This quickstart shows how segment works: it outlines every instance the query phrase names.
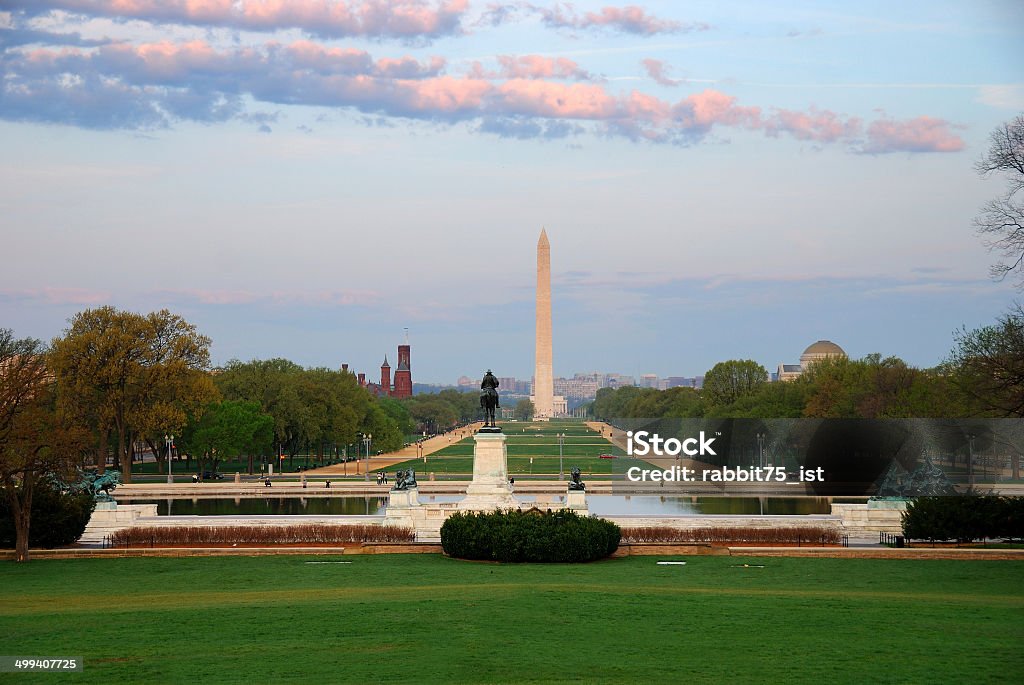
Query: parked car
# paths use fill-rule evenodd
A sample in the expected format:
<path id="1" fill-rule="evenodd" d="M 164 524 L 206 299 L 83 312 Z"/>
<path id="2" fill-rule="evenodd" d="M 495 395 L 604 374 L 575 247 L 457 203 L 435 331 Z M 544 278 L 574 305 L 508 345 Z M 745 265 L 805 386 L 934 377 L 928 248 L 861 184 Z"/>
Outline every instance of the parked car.
<path id="1" fill-rule="evenodd" d="M 218 472 L 212 471 L 204 471 L 202 474 L 202 480 L 220 480 L 224 479 L 224 475 Z"/>

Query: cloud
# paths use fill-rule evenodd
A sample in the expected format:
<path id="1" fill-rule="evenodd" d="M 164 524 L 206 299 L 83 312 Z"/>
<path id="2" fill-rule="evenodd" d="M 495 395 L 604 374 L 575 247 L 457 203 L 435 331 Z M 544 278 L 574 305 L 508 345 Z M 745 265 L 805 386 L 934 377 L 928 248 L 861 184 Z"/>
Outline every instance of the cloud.
<path id="1" fill-rule="evenodd" d="M 833 142 L 855 138 L 860 134 L 861 122 L 859 118 L 847 118 L 833 112 L 820 110 L 812 107 L 807 112 L 801 112 L 781 109 L 776 111 L 771 119 L 765 122 L 765 130 L 770 135 L 776 135 L 780 132 L 788 133 L 798 140 L 809 140 L 819 142 Z"/>
<path id="2" fill-rule="evenodd" d="M 205 289 L 185 289 L 181 290 L 156 290 L 148 294 L 167 300 L 179 302 L 195 302 L 205 305 L 221 306 L 264 305 L 268 304 L 286 306 L 298 305 L 317 307 L 350 306 L 372 306 L 380 300 L 380 295 L 377 291 L 365 290 L 273 291 L 265 292 L 257 292 L 246 290 Z"/>
<path id="3" fill-rule="evenodd" d="M 107 39 L 84 39 L 79 32 L 63 33 L 31 29 L 23 27 L 0 27 L 0 48 L 3 48 L 34 44 L 53 45 L 62 45 L 86 47 L 103 45 L 112 42 Z"/>
<path id="4" fill-rule="evenodd" d="M 906 121 L 899 121 L 888 119 L 876 120 L 867 126 L 867 140 L 861 151 L 874 154 L 898 152 L 957 152 L 965 147 L 964 141 L 950 131 L 951 124 L 943 120 L 926 116 L 922 116 Z"/>
<path id="5" fill-rule="evenodd" d="M 668 78 L 667 73 L 672 69 L 659 60 L 649 58 L 643 60 L 642 63 L 647 73 L 654 81 L 660 85 L 670 87 L 677 86 L 684 81 Z"/>
<path id="6" fill-rule="evenodd" d="M 468 0 L 334 0 L 5 0 L 7 10 L 15 10 L 27 16 L 36 16 L 61 11 L 93 17 L 140 20 L 158 24 L 169 23 L 260 31 L 274 31 L 282 29 L 299 29 L 310 35 L 326 38 L 357 37 L 413 39 L 428 39 L 461 33 L 461 21 L 467 9 Z"/>
<path id="7" fill-rule="evenodd" d="M 512 79 L 522 78 L 527 79 L 539 79 L 550 78 L 584 80 L 591 80 L 591 75 L 580 67 L 576 62 L 566 58 L 551 58 L 538 55 L 530 55 L 516 56 L 500 55 L 497 59 L 501 67 L 501 77 Z"/>
<path id="8" fill-rule="evenodd" d="M 16 48 L 3 52 L 5 76 L 0 92 L 0 119 L 61 123 L 96 129 L 142 129 L 166 127 L 179 120 L 214 122 L 241 119 L 268 128 L 275 115 L 247 111 L 249 101 L 279 105 L 322 106 L 355 110 L 375 122 L 393 123 L 394 118 L 420 119 L 446 124 L 475 121 L 477 131 L 513 137 L 557 138 L 587 132 L 639 141 L 692 145 L 719 126 L 824 143 L 843 144 L 858 152 L 956 152 L 965 146 L 946 120 L 924 116 L 902 122 L 884 117 L 865 126 L 860 119 L 825 110 L 771 110 L 766 115 L 760 107 L 741 104 L 736 97 L 711 88 L 671 102 L 635 90 L 615 93 L 606 82 L 579 82 L 589 75 L 573 60 L 534 55 L 497 57 L 499 71 L 487 74 L 477 63 L 466 77 L 445 75 L 446 60 L 438 56 L 422 61 L 407 57 L 375 59 L 364 50 L 324 46 L 305 39 L 285 44 L 272 41 L 262 45 L 218 49 L 204 41 L 106 44 L 98 47 Z"/>
<path id="9" fill-rule="evenodd" d="M 609 29 L 637 35 L 649 36 L 664 33 L 677 33 L 708 30 L 710 26 L 704 23 L 684 23 L 672 20 L 660 19 L 649 14 L 640 7 L 633 5 L 623 7 L 605 6 L 594 12 L 586 12 L 582 15 L 578 14 L 570 3 L 555 3 L 551 8 L 544 8 L 530 6 L 533 11 L 540 15 L 544 23 L 550 27 L 562 29 Z"/>
<path id="10" fill-rule="evenodd" d="M 553 29 L 587 30 L 607 30 L 643 36 L 649 36 L 666 33 L 681 33 L 708 30 L 711 26 L 702 22 L 683 22 L 658 18 L 647 13 L 643 8 L 634 5 L 622 6 L 607 6 L 580 14 L 570 2 L 555 2 L 548 8 L 524 1 L 520 2 L 491 3 L 476 22 L 478 26 L 497 26 L 518 21 L 531 16 L 539 17 L 543 24 Z"/>
<path id="11" fill-rule="evenodd" d="M 1016 84 L 998 84 L 979 86 L 977 101 L 991 107 L 1014 110 L 1024 110 L 1024 85 Z"/>
<path id="12" fill-rule="evenodd" d="M 0 301 L 33 302 L 48 305 L 61 305 L 94 306 L 105 304 L 110 301 L 111 295 L 109 291 L 92 290 L 84 288 L 62 287 L 46 287 L 37 289 L 14 289 L 0 290 Z"/>

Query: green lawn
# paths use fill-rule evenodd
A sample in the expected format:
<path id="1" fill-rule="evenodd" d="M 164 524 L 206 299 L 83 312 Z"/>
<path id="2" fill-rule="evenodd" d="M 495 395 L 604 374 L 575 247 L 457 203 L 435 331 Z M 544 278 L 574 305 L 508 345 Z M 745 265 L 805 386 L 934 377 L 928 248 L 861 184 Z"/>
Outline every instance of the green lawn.
<path id="1" fill-rule="evenodd" d="M 414 459 L 382 469 L 390 473 L 397 469 L 412 468 L 419 474 L 433 472 L 437 473 L 472 474 L 473 461 L 471 456 L 461 457 L 453 457 L 429 455 L 425 465 L 422 459 Z M 508 472 L 513 475 L 528 474 L 559 474 L 559 459 L 557 455 L 553 457 L 534 457 L 531 465 L 529 457 L 515 457 L 510 455 L 507 460 Z M 613 461 L 592 457 L 572 457 L 566 454 L 562 461 L 564 470 L 567 474 L 573 466 L 580 467 L 582 475 L 611 475 Z M 635 459 L 631 462 L 651 466 L 646 462 Z"/>
<path id="2" fill-rule="evenodd" d="M 316 682 L 502 683 L 579 682 L 865 683 L 1008 682 L 1024 671 L 1024 565 L 1016 562 L 864 560 L 689 557 L 686 566 L 657 566 L 654 558 L 631 558 L 580 565 L 502 565 L 462 562 L 432 555 L 391 556 L 53 560 L 0 564 L 0 651 L 8 655 L 85 657 L 84 673 L 0 675 L 3 682 Z M 733 568 L 743 564 L 765 564 L 765 568 Z M 351 564 L 305 563 L 350 560 Z"/>
<path id="3" fill-rule="evenodd" d="M 623 457 L 625 452 L 579 422 L 550 422 L 546 423 L 501 423 L 506 439 L 509 474 L 559 474 L 559 454 L 558 433 L 565 433 L 566 437 L 561 449 L 563 466 L 566 473 L 574 466 L 579 467 L 584 475 L 597 474 L 612 474 L 612 460 L 599 458 L 603 453 Z M 471 474 L 474 442 L 471 436 L 427 456 L 427 464 L 415 459 L 392 466 L 388 470 L 410 467 L 422 472 Z"/>

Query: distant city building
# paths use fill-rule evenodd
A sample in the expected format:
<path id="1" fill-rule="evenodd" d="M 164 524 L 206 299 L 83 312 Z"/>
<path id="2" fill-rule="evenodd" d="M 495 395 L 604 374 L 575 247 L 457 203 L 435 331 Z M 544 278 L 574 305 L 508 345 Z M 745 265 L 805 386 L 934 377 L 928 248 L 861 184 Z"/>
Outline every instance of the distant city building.
<path id="1" fill-rule="evenodd" d="M 683 387 L 698 388 L 702 386 L 703 377 L 683 377 L 671 376 L 664 379 L 666 385 L 666 389 L 677 387 Z"/>
<path id="2" fill-rule="evenodd" d="M 598 385 L 596 381 L 582 378 L 578 376 L 571 379 L 559 378 L 554 379 L 554 393 L 569 399 L 593 399 L 596 395 L 598 389 Z"/>
<path id="3" fill-rule="evenodd" d="M 647 388 L 658 388 L 658 376 L 655 374 L 643 374 L 640 378 L 640 387 Z"/>
<path id="4" fill-rule="evenodd" d="M 818 361 L 829 358 L 847 358 L 846 353 L 839 345 L 827 340 L 819 340 L 806 348 L 804 352 L 800 357 L 800 364 L 779 364 L 775 378 L 779 381 L 790 381 L 799 377 Z"/>
<path id="5" fill-rule="evenodd" d="M 636 384 L 634 377 L 613 373 L 611 374 L 605 374 L 605 383 L 602 387 L 618 388 L 628 386 L 635 386 Z"/>

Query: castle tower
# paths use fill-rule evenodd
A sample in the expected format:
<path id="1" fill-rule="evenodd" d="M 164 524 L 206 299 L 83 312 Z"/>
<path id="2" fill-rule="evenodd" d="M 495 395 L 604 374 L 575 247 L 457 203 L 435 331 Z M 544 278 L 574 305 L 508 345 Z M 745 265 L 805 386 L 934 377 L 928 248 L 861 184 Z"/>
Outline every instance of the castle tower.
<path id="1" fill-rule="evenodd" d="M 546 231 L 542 228 L 537 247 L 536 321 L 535 344 L 535 366 L 533 396 L 535 418 L 541 420 L 550 419 L 554 414 L 552 355 L 552 331 L 550 269 L 550 247 Z"/>
<path id="2" fill-rule="evenodd" d="M 394 381 L 394 389 L 393 396 L 397 398 L 404 398 L 411 397 L 413 393 L 411 374 L 410 353 L 411 351 L 410 344 L 398 345 L 398 365 L 395 372 Z"/>
<path id="3" fill-rule="evenodd" d="M 382 394 L 387 395 L 391 393 L 391 368 L 385 355 L 384 361 L 381 367 L 381 382 L 380 382 Z"/>

